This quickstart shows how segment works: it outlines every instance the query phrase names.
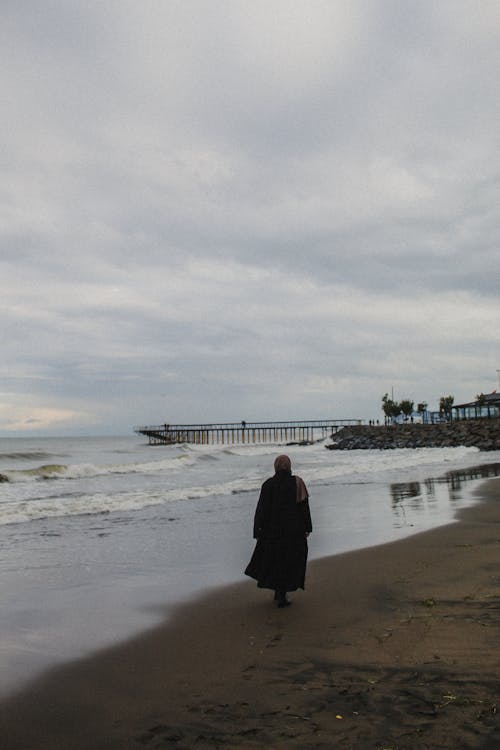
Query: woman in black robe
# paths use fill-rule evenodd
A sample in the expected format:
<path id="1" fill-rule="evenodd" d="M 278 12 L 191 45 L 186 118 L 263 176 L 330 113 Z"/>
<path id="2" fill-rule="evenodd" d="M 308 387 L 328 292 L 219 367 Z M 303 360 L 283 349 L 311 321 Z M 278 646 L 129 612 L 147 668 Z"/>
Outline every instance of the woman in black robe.
<path id="1" fill-rule="evenodd" d="M 300 588 L 304 589 L 307 558 L 308 552 L 307 537 L 312 530 L 312 526 L 308 500 L 308 492 L 302 479 L 291 474 L 291 462 L 288 456 L 282 454 L 274 461 L 275 475 L 265 481 L 262 486 L 255 514 L 253 536 L 257 541 L 253 555 L 244 573 L 255 579 L 258 587 L 273 589 L 275 593 L 275 600 L 280 608 L 290 605 L 285 593 Z"/>

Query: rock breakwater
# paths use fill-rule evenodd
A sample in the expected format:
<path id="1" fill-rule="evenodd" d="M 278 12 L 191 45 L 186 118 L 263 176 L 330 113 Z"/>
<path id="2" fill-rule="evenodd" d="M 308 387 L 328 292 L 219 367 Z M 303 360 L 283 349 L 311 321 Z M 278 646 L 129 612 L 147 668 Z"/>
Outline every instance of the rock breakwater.
<path id="1" fill-rule="evenodd" d="M 500 419 L 484 420 L 466 420 L 443 424 L 426 425 L 422 424 L 411 424 L 384 426 L 347 426 L 332 435 L 332 444 L 325 446 L 331 450 L 376 449 L 383 450 L 401 448 L 442 447 L 455 447 L 459 446 L 476 447 L 483 451 L 500 450 Z"/>

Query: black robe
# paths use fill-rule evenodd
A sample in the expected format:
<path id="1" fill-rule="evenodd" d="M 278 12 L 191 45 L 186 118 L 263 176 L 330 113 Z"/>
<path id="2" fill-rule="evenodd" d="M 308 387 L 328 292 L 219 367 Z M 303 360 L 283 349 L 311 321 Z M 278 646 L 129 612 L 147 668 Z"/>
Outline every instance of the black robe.
<path id="1" fill-rule="evenodd" d="M 306 534 L 312 531 L 312 526 L 308 498 L 297 503 L 297 488 L 295 476 L 285 471 L 279 471 L 262 485 L 261 491 L 255 514 L 254 525 L 254 537 L 257 541 L 252 557 L 244 573 L 255 579 L 258 587 L 284 591 L 294 591 L 300 588 L 304 589 L 308 550 Z"/>

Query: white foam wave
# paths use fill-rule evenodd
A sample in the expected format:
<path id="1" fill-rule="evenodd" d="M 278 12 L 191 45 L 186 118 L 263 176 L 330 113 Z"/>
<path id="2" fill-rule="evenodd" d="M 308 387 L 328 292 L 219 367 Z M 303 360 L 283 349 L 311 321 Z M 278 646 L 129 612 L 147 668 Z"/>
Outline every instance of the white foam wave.
<path id="1" fill-rule="evenodd" d="M 244 473 L 219 482 L 172 487 L 161 490 L 147 486 L 136 490 L 75 495 L 63 494 L 42 498 L 38 497 L 20 502 L 1 502 L 0 525 L 25 522 L 44 518 L 132 511 L 155 505 L 177 501 L 201 500 L 216 496 L 228 496 L 245 492 L 258 492 L 263 478 L 261 472 L 247 467 Z M 301 473 L 314 497 L 314 483 L 339 482 L 379 481 L 387 478 L 387 472 L 400 475 L 403 470 L 418 467 L 437 465 L 458 460 L 477 450 L 468 448 L 441 449 L 423 448 L 414 450 L 401 449 L 392 451 L 359 451 L 339 452 L 326 463 L 312 452 Z M 160 467 L 171 469 L 173 458 L 165 458 L 158 461 L 121 467 L 123 471 L 158 471 Z M 93 466 L 80 465 L 76 467 L 53 467 L 49 470 L 58 477 L 63 469 L 67 476 L 92 476 L 97 468 Z M 116 471 L 118 467 L 106 467 L 106 471 Z"/>
<path id="2" fill-rule="evenodd" d="M 177 501 L 200 500 L 218 495 L 229 495 L 258 489 L 259 483 L 255 479 L 253 483 L 246 480 L 235 480 L 206 487 L 202 485 L 156 491 L 146 491 L 142 490 L 116 493 L 99 493 L 74 497 L 70 496 L 58 496 L 21 502 L 5 502 L 1 503 L 0 526 L 50 518 L 83 515 L 92 515 L 115 512 L 137 511 L 152 506 Z"/>
<path id="3" fill-rule="evenodd" d="M 367 478 L 400 471 L 434 466 L 457 461 L 469 455 L 479 453 L 478 449 L 466 447 L 445 449 L 424 448 L 412 449 L 397 449 L 388 451 L 370 450 L 361 450 L 345 452 L 334 452 L 331 464 L 322 463 L 308 467 L 308 478 L 310 482 L 362 476 Z"/>
<path id="4" fill-rule="evenodd" d="M 46 464 L 34 468 L 28 469 L 5 470 L 3 474 L 8 480 L 10 482 L 34 481 L 42 479 L 52 479 L 59 478 L 65 474 L 68 467 L 62 464 Z"/>
<path id="5" fill-rule="evenodd" d="M 1 473 L 11 482 L 26 482 L 44 479 L 77 479 L 104 476 L 113 474 L 150 473 L 178 470 L 182 469 L 181 462 L 185 465 L 195 461 L 187 455 L 181 454 L 176 456 L 148 462 L 112 465 L 78 464 L 71 465 L 57 464 L 42 465 L 31 469 L 21 469 L 5 470 Z"/>
<path id="6" fill-rule="evenodd" d="M 120 464 L 108 464 L 102 465 L 91 463 L 59 464 L 47 464 L 27 469 L 2 469 L 2 474 L 12 483 L 37 481 L 47 479 L 82 479 L 117 474 L 142 474 L 171 473 L 181 471 L 200 462 L 213 462 L 225 459 L 229 457 L 256 459 L 276 454 L 283 447 L 275 444 L 253 445 L 242 445 L 229 447 L 218 445 L 209 446 L 191 445 L 175 446 L 175 448 L 167 447 L 160 457 L 153 460 Z M 302 447 L 300 451 L 306 451 L 308 447 Z"/>
<path id="7" fill-rule="evenodd" d="M 0 517 L 0 526 L 22 523 L 50 518 L 84 515 L 95 515 L 119 511 L 123 512 L 139 510 L 149 506 L 160 504 L 165 501 L 163 495 L 150 494 L 146 496 L 142 493 L 129 492 L 112 495 L 103 494 L 85 495 L 76 498 L 60 497 L 55 497 L 17 503 L 2 503 L 2 511 Z"/>
<path id="8" fill-rule="evenodd" d="M 49 497 L 33 497 L 15 501 L 6 494 L 1 501 L 0 525 L 26 522 L 44 518 L 132 511 L 155 505 L 177 501 L 201 500 L 216 496 L 228 496 L 248 492 L 257 494 L 263 479 L 261 461 L 245 462 L 224 450 L 196 450 L 162 456 L 159 460 L 132 464 L 100 467 L 90 464 L 82 464 L 71 466 L 49 465 L 18 473 L 22 475 L 22 481 L 44 478 L 86 478 L 102 474 L 143 472 L 146 476 L 140 489 L 123 489 L 123 480 L 119 490 L 108 484 L 106 491 L 92 493 L 66 492 L 68 485 L 54 485 L 62 490 L 59 495 L 55 492 Z M 314 498 L 314 484 L 368 481 L 394 481 L 394 476 L 404 476 L 405 471 L 457 462 L 479 451 L 469 448 L 429 449 L 398 449 L 391 451 L 353 451 L 331 452 L 314 446 L 294 449 L 293 460 L 297 459 L 297 472 L 302 475 Z M 225 458 L 225 463 L 221 463 L 222 477 L 219 471 L 200 474 L 196 469 L 199 455 Z M 165 489 L 158 489 L 158 475 L 163 484 L 162 471 L 170 481 Z M 186 467 L 194 467 L 195 474 L 185 471 Z M 153 472 L 157 475 L 153 481 L 147 476 Z M 275 451 L 265 449 L 266 454 Z M 179 473 L 172 475 L 177 468 Z"/>

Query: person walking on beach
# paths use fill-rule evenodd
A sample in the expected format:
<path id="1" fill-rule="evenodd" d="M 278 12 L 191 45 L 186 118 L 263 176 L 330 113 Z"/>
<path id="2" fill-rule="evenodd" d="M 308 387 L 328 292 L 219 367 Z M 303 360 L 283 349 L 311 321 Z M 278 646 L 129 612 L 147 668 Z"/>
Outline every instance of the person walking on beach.
<path id="1" fill-rule="evenodd" d="M 255 514 L 253 535 L 257 542 L 251 559 L 244 573 L 256 580 L 258 588 L 268 588 L 275 591 L 274 598 L 279 608 L 292 604 L 285 595 L 289 592 L 305 587 L 305 578 L 308 550 L 307 537 L 312 530 L 312 525 L 308 499 L 308 492 L 304 482 L 300 477 L 292 474 L 290 457 L 281 454 L 274 462 L 275 475 L 266 480 L 262 486 Z"/>

